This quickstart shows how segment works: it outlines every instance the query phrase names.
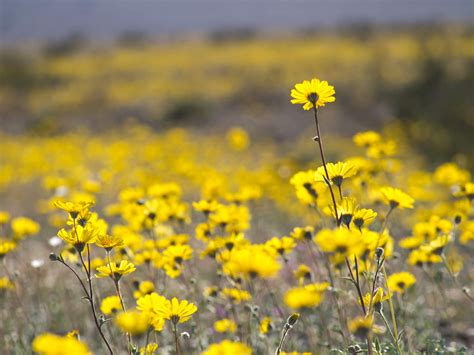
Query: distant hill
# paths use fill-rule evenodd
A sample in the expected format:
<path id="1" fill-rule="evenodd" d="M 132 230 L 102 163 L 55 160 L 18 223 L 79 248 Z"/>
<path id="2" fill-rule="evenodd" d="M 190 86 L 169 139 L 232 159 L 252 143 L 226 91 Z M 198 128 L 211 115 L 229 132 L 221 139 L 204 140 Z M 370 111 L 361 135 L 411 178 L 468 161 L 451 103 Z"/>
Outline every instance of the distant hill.
<path id="1" fill-rule="evenodd" d="M 452 22 L 473 22 L 474 3 L 470 0 L 334 0 L 326 2 L 320 1 L 298 0 L 289 1 L 269 0 L 238 1 L 222 0 L 185 1 L 181 0 L 154 1 L 142 0 L 124 1 L 86 0 L 0 0 L 0 37 L 3 42 L 13 42 L 21 40 L 45 40 L 60 39 L 74 34 L 94 38 L 109 39 L 125 33 L 141 33 L 149 35 L 170 34 L 186 32 L 204 32 L 242 28 L 248 28 L 257 30 L 290 29 L 305 27 L 316 27 L 364 22 L 385 24 L 389 23 Z"/>

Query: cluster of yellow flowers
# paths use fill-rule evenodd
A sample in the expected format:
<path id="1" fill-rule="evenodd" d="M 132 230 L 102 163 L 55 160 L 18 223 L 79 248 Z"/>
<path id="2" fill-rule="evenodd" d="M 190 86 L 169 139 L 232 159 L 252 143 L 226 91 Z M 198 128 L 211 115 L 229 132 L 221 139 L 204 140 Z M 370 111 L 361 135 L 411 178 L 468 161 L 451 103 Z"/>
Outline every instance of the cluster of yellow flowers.
<path id="1" fill-rule="evenodd" d="M 315 79 L 297 84 L 291 92 L 292 101 L 314 115 L 316 135 L 314 139 L 321 162 L 312 169 L 271 171 L 278 163 L 275 153 L 245 157 L 250 138 L 240 128 L 231 132 L 227 138 L 235 154 L 234 163 L 227 172 L 212 168 L 210 161 L 219 161 L 219 155 L 210 154 L 203 163 L 196 145 L 187 142 L 182 131 L 171 132 L 167 142 L 181 144 L 180 156 L 166 156 L 174 150 L 157 151 L 160 146 L 144 143 L 138 151 L 119 141 L 114 142 L 108 162 L 93 176 L 93 161 L 71 163 L 67 157 L 62 168 L 47 166 L 39 171 L 23 171 L 25 181 L 40 177 L 50 197 L 40 202 L 40 211 L 47 213 L 50 226 L 56 228 L 56 236 L 48 241 L 52 251 L 48 272 L 62 274 L 56 289 L 67 283 L 67 290 L 75 289 L 71 296 L 87 300 L 91 321 L 80 323 L 82 338 L 76 330 L 64 336 L 48 333 L 34 333 L 33 350 L 41 354 L 86 354 L 97 348 L 110 353 L 153 354 L 160 349 L 167 353 L 238 354 L 269 353 L 284 354 L 283 349 L 321 353 L 336 349 L 374 354 L 382 345 L 394 353 L 413 352 L 420 344 L 410 338 L 424 326 L 412 321 L 416 310 L 408 306 L 422 303 L 434 309 L 442 306 L 437 292 L 450 292 L 470 306 L 469 273 L 460 274 L 469 259 L 474 238 L 473 204 L 474 188 L 469 171 L 453 163 L 442 164 L 433 172 L 412 168 L 398 155 L 404 148 L 395 141 L 373 131 L 358 133 L 352 138 L 360 153 L 340 161 L 327 162 L 320 126 L 320 109 L 335 100 L 335 89 L 325 81 Z M 11 219 L 7 212 L 0 212 L 0 259 L 13 252 L 20 241 L 39 232 L 39 224 L 25 217 Z M 15 289 L 15 280 L 8 275 L 0 280 L 0 290 Z M 254 171 L 236 168 L 244 161 L 263 164 Z M 65 145 L 71 156 L 80 157 L 80 149 Z M 81 149 L 96 152 L 102 147 L 95 142 Z M 96 201 L 103 201 L 103 215 L 93 211 Z M 301 206 L 297 207 L 284 194 L 290 190 Z M 171 183 L 156 179 L 167 170 Z M 86 318 L 86 305 L 79 305 L 81 318 Z M 119 186 L 118 192 L 107 186 L 114 182 Z M 61 144 L 43 141 L 57 149 Z M 266 218 L 270 205 L 274 216 Z M 451 280 L 438 280 L 445 273 Z M 61 170 L 71 166 L 71 173 Z M 424 286 L 433 281 L 436 287 Z"/>

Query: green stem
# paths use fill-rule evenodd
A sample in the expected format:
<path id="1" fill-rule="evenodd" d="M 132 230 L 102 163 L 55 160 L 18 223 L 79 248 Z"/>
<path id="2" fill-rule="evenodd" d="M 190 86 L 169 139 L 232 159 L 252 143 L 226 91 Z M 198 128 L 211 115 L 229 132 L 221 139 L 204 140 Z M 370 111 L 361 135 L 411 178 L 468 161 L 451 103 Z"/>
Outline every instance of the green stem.
<path id="1" fill-rule="evenodd" d="M 384 277 L 385 281 L 385 285 L 387 289 L 388 301 L 393 325 L 394 339 L 396 339 L 395 346 L 396 344 L 397 352 L 398 354 L 402 354 L 399 346 L 398 337 L 398 330 L 396 320 L 395 312 L 394 310 L 391 291 L 388 285 L 388 281 L 387 274 L 385 269 L 385 265 L 382 265 L 382 270 Z"/>
<path id="2" fill-rule="evenodd" d="M 326 165 L 326 161 L 324 153 L 323 146 L 322 138 L 320 132 L 317 110 L 316 106 L 314 106 L 314 115 L 317 135 L 314 139 L 318 144 L 319 149 L 327 182 L 330 192 L 334 210 L 335 212 L 335 217 L 337 226 L 339 226 L 340 222 L 337 210 L 337 205 L 335 197 L 334 192 L 331 185 L 330 180 L 329 174 Z"/>

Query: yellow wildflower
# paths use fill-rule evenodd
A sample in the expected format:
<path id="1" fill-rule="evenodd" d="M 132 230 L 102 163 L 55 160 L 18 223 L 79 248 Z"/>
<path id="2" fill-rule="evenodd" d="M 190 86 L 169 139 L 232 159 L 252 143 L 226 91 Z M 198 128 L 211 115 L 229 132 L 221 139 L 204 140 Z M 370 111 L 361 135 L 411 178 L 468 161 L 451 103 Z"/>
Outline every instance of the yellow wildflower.
<path id="1" fill-rule="evenodd" d="M 136 269 L 135 265 L 131 263 L 126 260 L 123 260 L 119 263 L 111 262 L 106 265 L 96 268 L 97 272 L 96 277 L 100 278 L 105 277 L 111 277 L 114 281 L 118 282 L 123 275 L 129 274 L 135 271 Z"/>
<path id="2" fill-rule="evenodd" d="M 403 209 L 407 208 L 409 209 L 413 208 L 414 199 L 407 194 L 398 189 L 390 187 L 384 187 L 379 190 L 384 200 L 392 209 L 397 208 Z"/>
<path id="3" fill-rule="evenodd" d="M 252 349 L 248 346 L 244 344 L 239 342 L 235 342 L 228 340 L 224 340 L 219 343 L 211 344 L 201 355 L 237 355 L 235 354 L 244 355 L 252 355 Z"/>
<path id="4" fill-rule="evenodd" d="M 401 294 L 402 294 L 416 282 L 416 279 L 411 273 L 407 272 L 399 272 L 401 273 L 396 273 L 389 276 L 387 281 L 388 285 L 389 288 L 391 292 L 397 292 Z"/>
<path id="5" fill-rule="evenodd" d="M 41 355 L 86 355 L 91 354 L 86 344 L 73 337 L 63 336 L 56 335 L 51 333 L 44 333 L 34 338 L 32 345 L 32 350 Z"/>
<path id="6" fill-rule="evenodd" d="M 215 322 L 214 323 L 214 328 L 216 332 L 223 333 L 227 332 L 232 333 L 236 332 L 237 327 L 236 323 L 233 321 L 229 319 L 222 319 Z"/>
<path id="7" fill-rule="evenodd" d="M 302 104 L 304 110 L 309 110 L 314 107 L 317 108 L 323 106 L 327 103 L 335 101 L 335 91 L 333 86 L 329 85 L 327 81 L 321 81 L 318 79 L 312 79 L 311 81 L 305 80 L 301 83 L 296 84 L 294 89 L 291 90 L 292 104 Z"/>

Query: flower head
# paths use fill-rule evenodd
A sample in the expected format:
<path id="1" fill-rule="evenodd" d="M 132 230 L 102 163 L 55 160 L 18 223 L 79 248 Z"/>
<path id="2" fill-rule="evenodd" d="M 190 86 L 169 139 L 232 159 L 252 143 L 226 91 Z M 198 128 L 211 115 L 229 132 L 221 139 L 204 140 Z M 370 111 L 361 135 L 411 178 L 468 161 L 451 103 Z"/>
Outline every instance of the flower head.
<path id="1" fill-rule="evenodd" d="M 133 335 L 137 335 L 142 334 L 148 330 L 149 326 L 149 316 L 143 312 L 133 311 L 123 312 L 118 314 L 115 318 L 115 323 L 123 332 L 132 334 Z"/>
<path id="2" fill-rule="evenodd" d="M 390 205 L 390 208 L 410 209 L 413 208 L 414 200 L 411 196 L 398 189 L 390 187 L 384 187 L 379 190 L 385 202 Z"/>
<path id="3" fill-rule="evenodd" d="M 100 306 L 100 309 L 103 314 L 108 315 L 115 313 L 120 310 L 121 310 L 121 305 L 120 298 L 117 296 L 110 296 L 103 299 Z"/>
<path id="4" fill-rule="evenodd" d="M 115 247 L 122 246 L 124 242 L 123 241 L 123 237 L 114 235 L 114 236 L 106 234 L 99 234 L 95 240 L 95 244 L 100 247 L 106 249 L 104 250 L 108 251 L 112 250 Z"/>
<path id="5" fill-rule="evenodd" d="M 95 203 L 90 201 L 86 202 L 74 202 L 66 201 L 68 202 L 58 201 L 54 201 L 54 206 L 67 212 L 68 212 L 71 217 L 71 218 L 76 219 L 79 214 L 84 211 L 89 209 L 89 208 Z"/>
<path id="6" fill-rule="evenodd" d="M 318 79 L 313 79 L 310 81 L 306 80 L 301 83 L 296 84 L 294 89 L 291 90 L 292 104 L 302 104 L 304 110 L 309 110 L 314 107 L 315 108 L 323 106 L 329 102 L 334 102 L 335 100 L 334 94 L 335 94 L 334 86 L 329 85 L 327 81 L 321 81 Z"/>
<path id="7" fill-rule="evenodd" d="M 355 165 L 351 163 L 347 162 L 339 162 L 335 163 L 330 163 L 326 164 L 326 168 L 329 176 L 329 182 L 337 186 L 337 187 L 341 187 L 344 180 L 355 175 L 357 173 L 357 169 Z M 321 166 L 317 169 L 314 177 L 316 181 L 326 182 L 326 175 L 324 167 L 325 166 Z"/>
<path id="8" fill-rule="evenodd" d="M 73 229 L 69 231 L 62 229 L 58 232 L 58 236 L 67 243 L 73 245 L 77 251 L 82 252 L 86 244 L 94 243 L 99 231 L 97 229 L 87 226 L 85 228 L 79 225 Z"/>
<path id="9" fill-rule="evenodd" d="M 86 355 L 91 354 L 86 344 L 80 341 L 74 337 L 65 336 L 61 336 L 50 333 L 45 333 L 38 336 L 33 340 L 32 347 L 33 351 L 41 355 Z"/>
<path id="10" fill-rule="evenodd" d="M 179 323 L 183 323 L 189 320 L 193 314 L 197 311 L 197 307 L 192 303 L 190 303 L 186 300 L 179 301 L 176 297 L 171 300 L 166 300 L 158 305 L 157 312 L 161 317 L 165 319 L 170 320 L 175 324 Z"/>
<path id="11" fill-rule="evenodd" d="M 219 343 L 211 344 L 201 355 L 229 355 L 233 354 L 246 355 L 252 355 L 252 349 L 248 346 L 244 344 L 239 342 L 235 342 L 228 340 L 224 340 Z"/>
<path id="12" fill-rule="evenodd" d="M 130 274 L 136 270 L 135 265 L 131 263 L 126 260 L 121 260 L 120 263 L 111 262 L 106 265 L 97 268 L 98 274 L 95 275 L 99 278 L 106 277 L 111 277 L 114 281 L 118 282 L 120 278 L 124 275 Z"/>
<path id="13" fill-rule="evenodd" d="M 235 333 L 237 326 L 235 322 L 229 319 L 222 319 L 215 322 L 214 323 L 214 328 L 216 332 L 223 333 L 227 332 L 231 333 Z"/>
<path id="14" fill-rule="evenodd" d="M 399 272 L 401 273 L 396 273 L 389 276 L 387 281 L 389 289 L 393 292 L 397 292 L 401 294 L 402 294 L 416 282 L 416 279 L 411 273 L 407 272 Z"/>

